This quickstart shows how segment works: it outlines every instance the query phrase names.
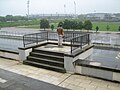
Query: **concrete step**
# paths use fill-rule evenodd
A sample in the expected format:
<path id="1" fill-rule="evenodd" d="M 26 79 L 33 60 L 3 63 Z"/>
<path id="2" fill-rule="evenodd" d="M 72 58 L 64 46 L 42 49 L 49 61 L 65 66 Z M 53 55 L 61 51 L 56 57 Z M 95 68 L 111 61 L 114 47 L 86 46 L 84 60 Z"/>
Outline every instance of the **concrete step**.
<path id="1" fill-rule="evenodd" d="M 27 60 L 26 60 L 22 63 L 34 66 L 48 69 L 61 72 L 65 72 L 64 65 L 64 53 L 55 52 L 51 51 L 48 51 L 42 50 L 38 48 L 34 48 L 33 50 L 27 58 Z"/>
<path id="2" fill-rule="evenodd" d="M 58 56 L 49 54 L 45 54 L 40 52 L 41 53 L 36 52 L 38 53 L 34 52 L 32 52 L 31 51 L 30 56 L 41 58 L 54 60 L 55 61 L 64 62 L 64 57 L 62 56 Z"/>
<path id="3" fill-rule="evenodd" d="M 26 60 L 27 61 L 25 61 L 22 63 L 30 65 L 43 68 L 51 70 L 60 72 L 65 73 L 66 72 L 64 68 L 59 67 L 46 64 L 40 63 L 35 62 Z"/>
<path id="4" fill-rule="evenodd" d="M 47 58 L 47 59 L 43 57 L 43 58 L 36 57 L 30 56 L 28 56 L 27 59 L 29 61 L 31 61 L 44 64 L 55 66 L 62 67 L 64 67 L 64 62 L 57 61 L 50 59 L 52 58 Z"/>
<path id="5" fill-rule="evenodd" d="M 64 57 L 64 53 L 56 52 L 52 51 L 48 51 L 37 49 L 39 48 L 35 48 L 34 47 L 33 52 L 45 54 L 57 56 Z"/>

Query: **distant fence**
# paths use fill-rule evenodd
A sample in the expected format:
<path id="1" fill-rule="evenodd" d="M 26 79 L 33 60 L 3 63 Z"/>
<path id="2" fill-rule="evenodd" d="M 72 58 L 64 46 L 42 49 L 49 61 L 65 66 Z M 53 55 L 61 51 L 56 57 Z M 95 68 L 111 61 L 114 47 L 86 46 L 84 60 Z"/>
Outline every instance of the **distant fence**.
<path id="1" fill-rule="evenodd" d="M 15 31 L 17 32 L 13 31 L 15 32 L 9 31 L 0 31 L 0 36 L 8 36 L 6 35 L 11 36 L 22 36 L 26 34 L 27 33 L 21 32 Z"/>
<path id="2" fill-rule="evenodd" d="M 114 33 L 110 34 L 105 34 L 101 33 L 103 34 L 92 34 L 90 38 L 91 38 L 91 43 L 95 44 L 108 45 L 120 46 L 120 34 L 112 34 Z"/>

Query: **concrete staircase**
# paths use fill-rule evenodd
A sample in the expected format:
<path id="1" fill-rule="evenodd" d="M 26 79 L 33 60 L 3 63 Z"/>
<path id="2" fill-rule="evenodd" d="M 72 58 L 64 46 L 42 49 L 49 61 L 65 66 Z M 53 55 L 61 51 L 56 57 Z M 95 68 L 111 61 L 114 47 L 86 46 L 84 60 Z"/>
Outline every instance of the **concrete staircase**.
<path id="1" fill-rule="evenodd" d="M 64 68 L 64 54 L 62 53 L 47 51 L 46 51 L 35 48 L 34 50 L 33 48 L 33 50 L 27 58 L 28 59 L 23 62 L 25 64 L 34 66 L 47 69 L 56 71 L 60 72 L 64 72 L 62 73 L 66 72 Z"/>

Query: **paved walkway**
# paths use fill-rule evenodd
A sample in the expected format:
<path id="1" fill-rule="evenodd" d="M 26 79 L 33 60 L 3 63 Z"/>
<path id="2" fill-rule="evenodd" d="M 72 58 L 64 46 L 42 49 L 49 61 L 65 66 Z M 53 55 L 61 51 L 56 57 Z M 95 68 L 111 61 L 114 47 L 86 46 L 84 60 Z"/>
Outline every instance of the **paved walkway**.
<path id="1" fill-rule="evenodd" d="M 31 78 L 18 74 L 4 70 L 0 69 L 0 90 L 69 90 L 62 87 L 58 86 L 48 83 L 38 80 Z"/>
<path id="2" fill-rule="evenodd" d="M 40 68 L 32 67 L 33 66 L 24 65 L 20 63 L 17 61 L 10 60 L 2 58 L 0 58 L 0 70 L 7 71 L 13 72 L 17 74 L 21 75 L 25 77 L 32 78 L 32 82 L 36 81 L 37 80 L 40 80 L 37 82 L 42 82 L 43 80 L 43 86 L 47 84 L 46 83 L 52 84 L 54 86 L 52 87 L 58 86 L 74 90 L 120 90 L 120 83 L 116 83 L 108 81 L 103 80 L 90 77 L 79 75 L 74 74 L 62 73 L 52 71 Z M 1 72 L 0 74 L 0 84 L 3 83 L 7 83 L 7 80 L 5 78 L 1 77 Z M 25 90 L 23 89 L 14 89 L 8 88 L 8 90 Z M 17 86 L 15 87 L 21 87 L 17 84 L 16 84 Z M 20 81 L 17 81 L 17 83 L 20 83 Z M 53 89 L 47 89 L 50 90 L 55 90 Z M 45 90 L 41 88 L 40 90 Z M 34 85 L 37 85 L 35 82 Z M 12 79 L 13 81 L 13 78 L 11 75 Z M 29 87 L 31 86 L 32 87 L 30 84 Z M 13 88 L 12 85 L 11 87 Z M 33 79 L 37 79 L 35 80 Z"/>

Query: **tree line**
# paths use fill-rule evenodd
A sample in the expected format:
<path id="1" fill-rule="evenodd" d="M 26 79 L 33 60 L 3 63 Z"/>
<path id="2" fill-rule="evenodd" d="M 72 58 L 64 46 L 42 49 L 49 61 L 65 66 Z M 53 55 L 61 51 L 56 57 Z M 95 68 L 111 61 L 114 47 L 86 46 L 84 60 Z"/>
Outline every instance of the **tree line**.
<path id="1" fill-rule="evenodd" d="M 0 16 L 0 22 L 9 22 L 22 21 L 27 21 L 29 19 L 25 16 L 17 16 L 9 15 L 4 16 L 6 17 Z M 30 17 L 29 21 L 31 19 Z"/>
<path id="2" fill-rule="evenodd" d="M 59 21 L 58 26 L 61 24 L 63 28 L 68 30 L 69 29 L 74 29 L 72 30 L 79 29 L 82 30 L 80 29 L 92 30 L 92 26 L 93 26 L 91 21 L 89 20 L 83 21 L 85 22 L 74 20 L 70 20 L 66 19 L 62 22 L 60 22 Z M 53 23 L 50 27 L 49 22 L 47 19 L 41 19 L 40 24 L 40 28 L 46 29 L 47 28 L 51 28 L 53 30 L 55 26 L 54 25 Z"/>
<path id="3" fill-rule="evenodd" d="M 81 30 L 83 29 L 88 30 L 92 30 L 93 25 L 91 21 L 89 20 L 85 20 L 84 22 L 77 20 L 70 20 L 66 19 L 63 21 L 59 22 L 57 26 L 62 25 L 63 28 L 69 30 L 69 29 L 76 30 L 76 29 Z M 40 22 L 40 28 L 41 28 L 45 30 L 47 28 L 51 28 L 53 30 L 55 27 L 55 25 L 53 24 L 50 25 L 48 20 L 46 19 L 41 19 Z M 108 24 L 106 27 L 107 32 L 108 31 L 110 30 L 110 26 Z M 99 26 L 96 26 L 95 30 L 96 28 L 96 32 L 98 32 L 99 28 L 100 30 Z M 118 31 L 120 31 L 120 25 L 118 28 Z"/>

